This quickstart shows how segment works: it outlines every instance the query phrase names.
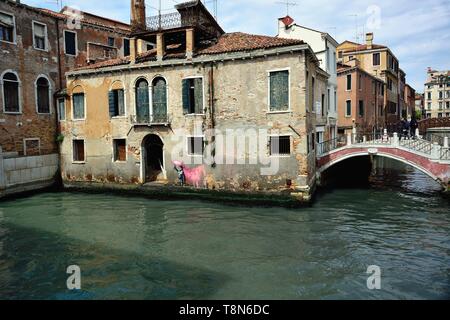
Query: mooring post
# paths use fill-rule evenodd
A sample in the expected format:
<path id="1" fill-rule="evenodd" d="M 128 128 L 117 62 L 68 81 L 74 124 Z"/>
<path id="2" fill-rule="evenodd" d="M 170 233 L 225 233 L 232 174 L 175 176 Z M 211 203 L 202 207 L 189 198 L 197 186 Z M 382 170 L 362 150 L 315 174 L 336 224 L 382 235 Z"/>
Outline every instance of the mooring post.
<path id="1" fill-rule="evenodd" d="M 4 165 L 2 149 L 1 145 L 0 147 L 0 190 L 5 189 L 6 185 L 5 182 Z"/>

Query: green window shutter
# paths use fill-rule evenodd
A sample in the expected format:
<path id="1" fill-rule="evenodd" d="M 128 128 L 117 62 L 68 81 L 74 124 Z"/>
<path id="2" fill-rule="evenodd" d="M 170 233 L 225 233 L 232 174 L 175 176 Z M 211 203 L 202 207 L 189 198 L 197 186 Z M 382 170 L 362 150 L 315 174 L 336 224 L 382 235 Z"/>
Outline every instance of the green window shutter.
<path id="1" fill-rule="evenodd" d="M 153 88 L 153 115 L 156 122 L 165 122 L 167 117 L 167 89 L 165 80 L 161 78 L 156 81 Z"/>
<path id="2" fill-rule="evenodd" d="M 190 84 L 190 80 L 188 79 L 183 79 L 182 82 L 182 92 L 183 114 L 189 114 L 190 108 L 190 90 L 189 86 Z"/>
<path id="3" fill-rule="evenodd" d="M 144 121 L 144 122 L 149 120 L 149 98 L 148 85 L 143 83 L 141 83 L 139 87 L 137 89 L 137 113 L 138 121 Z"/>
<path id="4" fill-rule="evenodd" d="M 289 109 L 289 75 L 288 71 L 281 71 L 279 72 L 272 72 L 270 75 L 270 111 L 284 111 Z"/>
<path id="5" fill-rule="evenodd" d="M 124 96 L 124 90 L 121 89 L 117 91 L 118 99 L 118 115 L 120 116 L 124 116 L 125 114 Z"/>
<path id="6" fill-rule="evenodd" d="M 109 91 L 108 95 L 109 105 L 109 114 L 111 118 L 115 116 L 117 116 L 116 109 L 115 92 L 113 91 Z"/>
<path id="7" fill-rule="evenodd" d="M 195 113 L 198 114 L 203 114 L 204 110 L 203 105 L 203 79 L 201 78 L 195 78 L 194 81 L 195 102 Z"/>

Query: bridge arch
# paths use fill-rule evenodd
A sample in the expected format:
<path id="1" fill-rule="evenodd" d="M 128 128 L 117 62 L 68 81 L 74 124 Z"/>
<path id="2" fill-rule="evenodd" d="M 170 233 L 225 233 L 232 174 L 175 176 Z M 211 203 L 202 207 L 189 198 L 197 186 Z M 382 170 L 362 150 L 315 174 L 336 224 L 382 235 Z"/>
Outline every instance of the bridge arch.
<path id="1" fill-rule="evenodd" d="M 429 170 L 417 164 L 402 157 L 392 154 L 385 152 L 379 151 L 375 153 L 372 153 L 367 150 L 362 151 L 360 150 L 353 152 L 344 154 L 336 157 L 332 159 L 318 168 L 318 173 L 321 174 L 337 164 L 349 159 L 359 157 L 366 157 L 372 155 L 392 159 L 401 162 L 414 168 L 420 171 L 431 178 L 438 183 L 445 187 L 446 183 L 441 179 Z"/>

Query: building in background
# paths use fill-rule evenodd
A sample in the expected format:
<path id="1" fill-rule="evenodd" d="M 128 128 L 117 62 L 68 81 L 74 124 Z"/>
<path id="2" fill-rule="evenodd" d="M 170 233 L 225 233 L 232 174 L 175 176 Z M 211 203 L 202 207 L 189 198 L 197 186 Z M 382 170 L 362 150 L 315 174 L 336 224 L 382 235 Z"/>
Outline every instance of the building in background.
<path id="1" fill-rule="evenodd" d="M 338 61 L 347 64 L 351 61 L 356 60 L 360 68 L 369 74 L 383 81 L 385 89 L 384 92 L 384 107 L 385 127 L 397 126 L 402 114 L 401 106 L 404 95 L 401 95 L 402 80 L 402 76 L 399 66 L 399 61 L 387 46 L 375 44 L 373 42 L 374 37 L 373 33 L 366 33 L 366 44 L 360 44 L 349 41 L 345 41 L 338 46 Z M 345 92 L 345 88 L 338 87 L 338 95 Z M 338 109 L 341 108 L 345 109 L 345 105 L 338 105 Z M 406 84 L 406 78 L 402 82 Z"/>
<path id="2" fill-rule="evenodd" d="M 370 134 L 382 129 L 384 124 L 384 82 L 378 78 L 361 69 L 357 60 L 351 60 L 346 64 L 338 64 L 337 80 L 339 89 L 338 100 L 338 105 L 343 107 L 338 107 L 338 132 L 340 136 L 345 135 L 352 132 L 354 128 L 360 133 Z"/>
<path id="3" fill-rule="evenodd" d="M 324 127 L 323 139 L 328 139 L 327 108 L 316 109 L 326 104 L 328 74 L 320 68 L 319 60 L 309 46 L 300 40 L 235 33 L 225 33 L 200 0 L 178 4 L 174 13 L 146 18 L 144 2 L 132 1 L 133 34 L 130 59 L 115 59 L 68 72 L 67 92 L 70 97 L 66 123 L 61 132 L 65 137 L 61 147 L 61 167 L 64 184 L 89 183 L 147 183 L 160 186 L 178 184 L 178 173 L 173 169 L 174 163 L 184 162 L 186 171 L 197 173 L 195 186 L 206 186 L 210 189 L 243 192 L 271 192 L 292 194 L 303 199 L 309 199 L 316 182 L 316 143 L 318 122 Z M 251 159 L 256 155 L 249 146 L 260 148 L 262 158 L 279 163 L 279 169 L 269 175 L 260 174 L 265 164 Z M 247 134 L 262 130 L 268 134 L 255 142 L 245 144 Z M 228 150 L 223 149 L 220 132 L 226 135 Z M 243 142 L 247 152 L 238 155 L 237 146 Z M 154 48 L 144 44 L 157 44 Z"/>
<path id="4" fill-rule="evenodd" d="M 328 115 L 327 122 L 330 131 L 329 135 L 331 139 L 335 139 L 337 135 L 337 68 L 336 59 L 337 61 L 336 51 L 339 44 L 336 41 L 330 34 L 303 26 L 296 24 L 289 15 L 278 20 L 278 37 L 290 39 L 298 39 L 307 43 L 315 53 L 320 62 L 320 67 L 329 74 L 326 96 L 324 102 L 320 101 L 316 110 L 321 118 L 325 109 Z M 317 129 L 318 133 L 317 138 L 319 143 L 323 142 L 323 135 L 319 132 L 323 132 L 324 126 L 319 124 Z"/>
<path id="5" fill-rule="evenodd" d="M 420 114 L 420 118 L 425 120 L 426 116 L 426 112 L 424 102 L 424 94 L 418 93 L 416 93 L 415 96 L 415 109 L 417 114 L 421 113 Z"/>
<path id="6" fill-rule="evenodd" d="M 57 149 L 57 134 L 58 120 L 64 121 L 66 117 L 64 88 L 66 83 L 65 72 L 89 64 L 129 55 L 129 39 L 130 29 L 129 25 L 66 7 L 60 12 L 37 8 L 22 4 L 18 1 L 0 0 L 0 95 L 0 145 L 4 152 L 19 155 L 39 155 L 55 153 Z"/>
<path id="7" fill-rule="evenodd" d="M 429 118 L 437 118 L 450 117 L 450 71 L 437 71 L 431 68 L 428 68 L 427 75 L 427 81 L 425 84 L 425 89 L 424 93 L 426 117 Z"/>
<path id="8" fill-rule="evenodd" d="M 415 99 L 416 93 L 414 88 L 412 88 L 409 84 L 405 84 L 405 99 L 404 97 L 405 104 L 405 111 L 404 116 L 406 119 L 410 119 L 417 116 L 416 112 L 415 103 Z M 419 112 L 421 111 L 420 107 L 419 109 L 418 108 Z"/>

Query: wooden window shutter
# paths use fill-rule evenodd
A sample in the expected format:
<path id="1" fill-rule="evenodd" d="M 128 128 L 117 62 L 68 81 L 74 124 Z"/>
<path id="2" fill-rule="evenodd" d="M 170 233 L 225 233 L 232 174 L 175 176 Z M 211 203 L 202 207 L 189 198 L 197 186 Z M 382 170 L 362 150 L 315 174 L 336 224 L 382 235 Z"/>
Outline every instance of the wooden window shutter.
<path id="1" fill-rule="evenodd" d="M 283 111 L 289 109 L 289 75 L 288 71 L 281 71 L 279 72 L 274 72 L 270 74 L 270 111 Z"/>
<path id="2" fill-rule="evenodd" d="M 182 82 L 182 96 L 183 110 L 183 114 L 188 114 L 190 110 L 190 80 L 188 79 L 183 79 Z"/>
<path id="3" fill-rule="evenodd" d="M 201 78 L 195 78 L 194 81 L 195 102 L 195 113 L 198 114 L 203 114 L 203 79 Z"/>
<path id="4" fill-rule="evenodd" d="M 118 115 L 121 116 L 125 115 L 125 111 L 124 96 L 124 91 L 125 90 L 121 89 L 117 91 L 118 99 L 117 98 L 118 102 L 117 100 L 118 106 Z"/>
<path id="5" fill-rule="evenodd" d="M 110 117 L 118 116 L 117 115 L 116 109 L 117 111 L 115 96 L 115 92 L 113 91 L 109 91 L 108 95 L 109 97 L 109 113 Z"/>

